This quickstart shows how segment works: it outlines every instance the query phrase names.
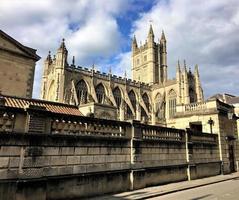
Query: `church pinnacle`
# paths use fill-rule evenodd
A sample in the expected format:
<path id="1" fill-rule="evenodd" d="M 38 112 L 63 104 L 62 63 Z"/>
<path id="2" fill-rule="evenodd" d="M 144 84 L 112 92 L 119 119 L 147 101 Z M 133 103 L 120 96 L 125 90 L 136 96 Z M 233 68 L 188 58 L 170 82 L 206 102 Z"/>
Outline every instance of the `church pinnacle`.
<path id="1" fill-rule="evenodd" d="M 162 41 L 166 41 L 166 39 L 164 31 L 162 29 L 161 40 Z"/>
<path id="2" fill-rule="evenodd" d="M 154 34 L 152 26 L 152 24 L 150 24 L 150 26 L 148 34 L 148 41 L 154 42 Z"/>

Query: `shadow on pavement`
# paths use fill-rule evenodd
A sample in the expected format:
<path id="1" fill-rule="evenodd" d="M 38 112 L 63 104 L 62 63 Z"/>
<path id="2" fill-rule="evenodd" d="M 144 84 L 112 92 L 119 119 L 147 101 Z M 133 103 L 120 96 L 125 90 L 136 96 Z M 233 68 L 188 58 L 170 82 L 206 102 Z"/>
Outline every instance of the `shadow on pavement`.
<path id="1" fill-rule="evenodd" d="M 212 194 L 207 194 L 209 195 L 205 195 L 191 199 L 189 200 L 200 200 L 210 196 L 212 196 Z"/>

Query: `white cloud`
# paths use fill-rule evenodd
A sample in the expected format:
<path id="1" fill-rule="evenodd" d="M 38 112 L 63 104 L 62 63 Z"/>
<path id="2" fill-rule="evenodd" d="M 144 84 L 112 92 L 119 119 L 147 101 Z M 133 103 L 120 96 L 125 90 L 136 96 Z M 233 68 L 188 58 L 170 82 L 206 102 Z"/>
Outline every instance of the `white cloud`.
<path id="1" fill-rule="evenodd" d="M 63 37 L 66 39 L 66 44 L 69 49 L 70 56 L 75 55 L 77 60 L 77 63 L 81 65 L 92 64 L 95 58 L 100 56 L 105 57 L 112 55 L 119 49 L 121 38 L 116 19 L 116 16 L 125 12 L 129 6 L 129 2 L 126 0 L 90 0 L 70 0 L 66 1 L 50 0 L 10 0 L 1 0 L 0 13 L 0 23 L 3 30 L 25 45 L 38 49 L 38 53 L 43 59 L 37 63 L 34 87 L 34 97 L 39 97 L 42 69 L 42 63 L 49 49 L 54 53 L 58 47 L 60 42 Z"/>
<path id="2" fill-rule="evenodd" d="M 122 37 L 117 22 L 117 18 L 123 16 L 126 11 L 137 12 L 132 9 L 142 6 L 139 4 L 147 2 L 146 0 L 135 0 L 139 5 L 134 5 L 134 0 L 67 0 L 63 1 L 55 0 L 1 0 L 0 11 L 0 19 L 1 29 L 9 34 L 24 44 L 34 48 L 38 49 L 38 54 L 43 58 L 38 64 L 36 70 L 34 96 L 38 98 L 39 92 L 42 68 L 42 62 L 49 49 L 54 53 L 58 47 L 62 38 L 65 37 L 70 56 L 75 55 L 77 60 L 77 64 L 89 66 L 94 63 L 99 66 L 104 66 L 104 71 L 108 71 L 109 65 L 115 73 L 123 75 L 126 70 L 129 77 L 130 71 L 130 52 L 119 52 L 120 45 L 125 45 L 125 41 Z M 155 0 L 152 9 L 147 12 L 139 14 L 139 19 L 132 23 L 131 35 L 136 34 L 138 42 L 140 41 L 144 42 L 148 32 L 149 21 L 153 19 L 153 25 L 157 41 L 160 36 L 163 28 L 165 31 L 168 43 L 168 52 L 169 76 L 175 77 L 175 66 L 178 58 L 181 60 L 186 59 L 189 66 L 193 66 L 197 63 L 200 68 L 202 83 L 207 96 L 211 95 L 217 92 L 227 92 L 239 95 L 239 91 L 236 90 L 238 85 L 239 41 L 238 33 L 239 31 L 239 0 L 209 0 L 205 1 L 197 0 Z M 118 56 L 112 61 L 107 59 L 118 52 Z"/>
<path id="3" fill-rule="evenodd" d="M 157 2 L 150 11 L 146 13 L 142 13 L 140 18 L 133 24 L 132 35 L 136 34 L 138 41 L 145 41 L 148 31 L 147 24 L 149 24 L 149 20 L 153 20 L 153 25 L 156 37 L 160 37 L 162 29 L 165 31 L 168 43 L 168 63 L 171 77 L 175 76 L 175 68 L 178 57 L 181 60 L 186 59 L 189 66 L 193 66 L 199 63 L 202 82 L 207 97 L 218 92 L 229 92 L 239 95 L 239 92 L 235 86 L 238 84 L 238 67 L 239 59 L 238 55 L 239 49 L 239 40 L 238 36 L 239 30 L 239 1 L 235 0 L 230 0 L 226 1 L 222 0 L 209 0 L 205 1 L 197 0 L 178 0 L 170 1 L 162 0 Z"/>

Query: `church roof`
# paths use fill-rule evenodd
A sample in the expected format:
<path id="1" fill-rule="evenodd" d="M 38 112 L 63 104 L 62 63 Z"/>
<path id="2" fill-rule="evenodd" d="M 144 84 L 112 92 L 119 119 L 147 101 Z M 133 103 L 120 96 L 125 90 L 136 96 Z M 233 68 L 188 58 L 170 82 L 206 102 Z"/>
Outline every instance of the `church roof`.
<path id="1" fill-rule="evenodd" d="M 58 114 L 64 114 L 78 116 L 83 116 L 83 114 L 79 111 L 77 106 L 70 105 L 66 104 L 48 101 L 36 99 L 24 98 L 16 97 L 12 96 L 0 95 L 0 99 L 4 102 L 4 106 L 11 108 L 25 109 L 26 107 L 30 105 L 35 106 L 45 107 L 47 111 Z"/>
<path id="2" fill-rule="evenodd" d="M 223 94 L 217 93 L 219 94 L 216 94 L 210 97 L 209 100 L 212 99 L 217 99 L 228 104 L 234 105 L 232 104 L 238 104 L 239 102 L 239 96 L 235 96 L 230 94 Z"/>
<path id="3" fill-rule="evenodd" d="M 41 57 L 36 54 L 36 49 L 35 49 L 25 46 L 10 36 L 6 33 L 4 31 L 0 30 L 0 35 L 10 42 L 17 46 L 20 49 L 24 52 L 25 52 L 27 56 L 35 60 L 36 61 L 40 60 Z"/>

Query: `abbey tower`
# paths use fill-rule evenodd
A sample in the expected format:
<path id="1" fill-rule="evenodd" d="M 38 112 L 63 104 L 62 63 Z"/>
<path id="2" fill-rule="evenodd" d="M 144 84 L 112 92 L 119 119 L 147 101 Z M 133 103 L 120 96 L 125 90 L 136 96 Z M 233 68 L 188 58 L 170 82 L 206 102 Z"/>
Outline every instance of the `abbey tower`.
<path id="1" fill-rule="evenodd" d="M 162 32 L 161 38 L 159 43 L 155 43 L 154 39 L 155 38 L 152 26 L 151 24 L 150 27 L 147 38 L 145 44 L 138 46 L 137 41 L 135 35 L 132 42 L 132 76 L 133 80 L 141 81 L 149 84 L 164 83 L 167 81 L 167 53 L 166 40 L 164 32 Z"/>

